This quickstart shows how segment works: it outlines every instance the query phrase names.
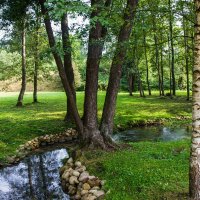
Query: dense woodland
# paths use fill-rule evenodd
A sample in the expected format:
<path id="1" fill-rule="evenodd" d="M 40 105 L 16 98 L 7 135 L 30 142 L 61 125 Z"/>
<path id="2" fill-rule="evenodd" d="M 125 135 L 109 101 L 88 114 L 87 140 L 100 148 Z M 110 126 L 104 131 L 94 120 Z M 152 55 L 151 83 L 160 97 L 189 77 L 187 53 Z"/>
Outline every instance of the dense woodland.
<path id="1" fill-rule="evenodd" d="M 33 101 L 36 106 L 40 99 L 38 92 L 46 85 L 46 90 L 62 90 L 66 96 L 66 114 L 64 120 L 67 124 L 74 124 L 79 134 L 81 148 L 97 149 L 113 151 L 121 147 L 112 138 L 118 91 L 127 92 L 133 99 L 135 93 L 139 91 L 140 99 L 151 96 L 156 89 L 160 98 L 168 98 L 172 100 L 177 97 L 177 91 L 186 91 L 184 101 L 190 102 L 191 92 L 193 86 L 193 134 L 191 154 L 190 177 L 190 195 L 193 200 L 200 199 L 199 179 L 200 175 L 199 168 L 199 66 L 199 13 L 200 1 L 196 0 L 195 4 L 190 0 L 157 0 L 153 1 L 147 0 L 94 0 L 88 1 L 30 0 L 21 1 L 9 0 L 0 0 L 0 25 L 1 29 L 0 56 L 0 91 L 9 91 L 9 86 L 21 82 L 21 86 L 16 104 L 17 108 L 23 108 L 24 95 L 27 90 L 33 92 Z M 98 114 L 98 91 L 105 91 L 105 97 L 102 101 L 101 114 Z M 77 91 L 84 91 L 83 110 L 80 109 L 77 96 Z M 27 89 L 28 84 L 32 86 Z"/>
<path id="2" fill-rule="evenodd" d="M 121 90 L 130 91 L 130 94 L 138 89 L 141 93 L 141 96 L 150 95 L 152 90 L 159 90 L 161 95 L 168 93 L 175 95 L 177 89 L 183 90 L 188 89 L 188 98 L 191 87 L 193 58 L 194 38 L 194 6 L 192 1 L 184 1 L 155 1 L 151 2 L 145 1 L 140 1 L 136 12 L 132 34 L 129 43 L 127 43 L 128 52 L 123 63 L 123 72 L 121 82 Z M 34 78 L 45 81 L 52 78 L 58 84 L 58 88 L 60 88 L 59 80 L 54 62 L 49 49 L 44 25 L 37 7 L 37 5 L 30 5 L 26 9 L 25 25 L 26 39 L 26 72 L 27 82 L 34 82 Z M 83 3 L 74 1 L 72 5 L 67 5 L 68 19 L 68 30 L 71 44 L 66 44 L 71 46 L 72 59 L 72 63 L 75 74 L 75 82 L 77 90 L 84 90 L 85 86 L 86 72 L 85 68 L 86 62 L 89 15 L 90 10 L 88 2 Z M 2 28 L 1 57 L 1 81 L 5 80 L 15 81 L 21 78 L 21 36 L 22 25 L 19 19 L 15 19 L 16 16 L 8 16 L 8 12 L 13 12 L 2 8 L 2 17 L 7 19 L 1 23 Z M 114 1 L 108 14 L 103 13 L 102 20 L 107 26 L 108 31 L 105 37 L 105 43 L 99 71 L 99 77 L 98 86 L 100 90 L 105 90 L 107 87 L 110 66 L 120 26 L 121 14 L 123 11 L 123 2 Z M 56 42 L 59 54 L 63 54 L 61 23 L 62 12 L 55 5 L 51 12 L 51 19 L 54 23 Z M 78 24 L 75 19 L 78 15 L 80 19 Z M 2 90 L 7 88 L 0 88 Z M 13 9 L 8 7 L 7 9 Z"/>

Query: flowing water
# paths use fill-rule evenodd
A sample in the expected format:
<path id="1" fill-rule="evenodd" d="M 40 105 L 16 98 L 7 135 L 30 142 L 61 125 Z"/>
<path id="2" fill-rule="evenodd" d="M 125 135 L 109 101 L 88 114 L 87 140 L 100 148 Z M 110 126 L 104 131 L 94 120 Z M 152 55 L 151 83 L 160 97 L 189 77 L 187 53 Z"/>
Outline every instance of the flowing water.
<path id="1" fill-rule="evenodd" d="M 51 151 L 36 155 L 31 156 L 27 158 L 15 166 L 9 167 L 3 168 L 5 169 L 0 170 L 0 200 L 67 200 L 70 198 L 62 190 L 60 182 L 59 173 L 59 169 L 62 165 L 62 159 L 68 157 L 68 153 L 67 153 L 66 149 L 60 149 L 58 150 Z"/>
<path id="2" fill-rule="evenodd" d="M 190 139 L 191 137 L 191 128 L 189 127 L 169 127 L 157 126 L 154 126 L 150 127 L 137 127 L 132 130 L 124 131 L 125 132 L 116 133 L 113 137 L 113 138 L 115 141 L 126 142 L 131 142 L 150 141 L 174 141 L 184 139 Z"/>

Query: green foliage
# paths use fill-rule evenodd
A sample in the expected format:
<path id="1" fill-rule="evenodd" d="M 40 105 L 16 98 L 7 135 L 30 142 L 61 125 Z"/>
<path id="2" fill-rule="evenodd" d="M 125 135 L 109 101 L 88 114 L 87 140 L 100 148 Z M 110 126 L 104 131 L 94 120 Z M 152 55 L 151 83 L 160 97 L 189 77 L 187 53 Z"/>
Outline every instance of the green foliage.
<path id="1" fill-rule="evenodd" d="M 21 57 L 19 53 L 15 52 L 11 53 L 12 52 L 8 52 L 5 50 L 0 50 L 0 81 L 5 80 L 7 80 L 15 76 L 15 77 L 19 75 L 21 71 L 20 72 L 21 61 Z"/>

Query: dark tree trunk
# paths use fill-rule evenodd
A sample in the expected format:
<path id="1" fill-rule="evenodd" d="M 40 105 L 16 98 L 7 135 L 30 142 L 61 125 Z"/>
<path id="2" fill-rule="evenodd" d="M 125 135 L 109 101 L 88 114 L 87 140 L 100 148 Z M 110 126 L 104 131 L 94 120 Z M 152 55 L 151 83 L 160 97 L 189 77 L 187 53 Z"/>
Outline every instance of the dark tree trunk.
<path id="1" fill-rule="evenodd" d="M 185 21 L 184 16 L 183 18 L 183 23 L 184 35 L 184 39 L 185 55 L 185 65 L 186 73 L 186 77 L 187 83 L 186 81 L 187 87 L 187 101 L 189 101 L 190 95 L 189 79 L 189 55 L 188 42 L 187 33 Z"/>
<path id="2" fill-rule="evenodd" d="M 161 95 L 164 96 L 165 95 L 164 88 L 164 75 L 163 60 L 163 46 L 161 45 L 161 53 L 160 51 L 161 59 L 160 65 L 161 71 L 160 70 L 161 73 Z M 161 38 L 161 42 L 162 44 L 162 36 Z"/>
<path id="3" fill-rule="evenodd" d="M 100 129 L 102 134 L 103 134 L 104 138 L 109 138 L 113 131 L 113 123 L 116 105 L 116 101 L 120 82 L 120 80 L 122 72 L 122 65 L 126 56 L 127 46 L 126 42 L 128 41 L 132 30 L 133 22 L 135 11 L 138 1 L 136 0 L 127 0 L 127 4 L 126 9 L 124 13 L 124 23 L 121 27 L 116 50 L 114 56 L 111 67 L 109 80 L 105 101 L 104 106 L 101 123 Z"/>
<path id="4" fill-rule="evenodd" d="M 38 77 L 39 61 L 39 32 L 40 24 L 39 17 L 37 17 L 37 27 L 35 40 L 36 40 L 35 48 L 34 65 L 34 84 L 33 99 L 33 103 L 37 103 L 38 101 L 37 95 L 38 85 Z"/>
<path id="5" fill-rule="evenodd" d="M 33 103 L 38 103 L 37 90 L 38 86 L 37 88 L 38 83 L 37 85 L 38 77 L 38 71 L 39 65 L 38 58 L 39 57 L 35 58 L 34 71 L 34 86 L 33 99 Z"/>
<path id="6" fill-rule="evenodd" d="M 39 0 L 41 7 L 42 14 L 44 15 L 44 21 L 48 37 L 50 46 L 58 69 L 59 75 L 61 79 L 64 89 L 67 94 L 72 111 L 74 120 L 76 124 L 78 130 L 82 137 L 83 135 L 83 124 L 79 115 L 74 98 L 74 96 L 71 90 L 71 88 L 68 80 L 66 76 L 64 68 L 61 57 L 60 56 L 57 52 L 55 48 L 56 46 L 55 40 L 53 32 L 51 25 L 51 22 L 49 17 L 48 12 L 44 5 L 44 3 L 47 1 L 43 0 Z"/>
<path id="7" fill-rule="evenodd" d="M 83 118 L 84 124 L 84 137 L 83 139 L 84 143 L 88 144 L 91 146 L 100 146 L 101 148 L 105 148 L 105 143 L 104 139 L 101 135 L 98 127 L 97 110 L 97 103 L 98 83 L 98 79 L 99 65 L 102 54 L 104 43 L 105 38 L 107 33 L 107 28 L 102 26 L 100 22 L 96 21 L 95 25 L 90 29 L 89 37 L 88 52 L 87 60 L 86 75 L 85 97 L 84 106 L 84 114 Z M 95 17 L 99 16 L 102 10 L 102 5 L 103 1 L 101 0 L 92 0 L 91 2 L 91 6 L 97 8 L 92 11 L 90 18 L 92 21 Z M 112 1 L 111 0 L 106 0 L 104 8 L 108 10 Z M 95 23 L 91 21 L 91 24 Z"/>
<path id="8" fill-rule="evenodd" d="M 144 28 L 143 30 L 143 36 L 144 50 L 145 55 L 146 69 L 146 79 L 148 90 L 149 96 L 151 96 L 151 90 L 149 78 L 149 67 L 148 63 L 147 50 L 146 35 Z M 143 20 L 143 24 L 144 26 L 144 22 Z"/>
<path id="9" fill-rule="evenodd" d="M 129 95 L 132 96 L 133 96 L 134 84 L 135 75 L 132 73 L 130 73 L 128 77 L 129 89 Z"/>
<path id="10" fill-rule="evenodd" d="M 140 72 L 137 66 L 138 76 L 138 89 L 140 93 L 140 97 L 145 97 L 144 90 L 143 91 L 143 86 L 141 78 Z"/>
<path id="11" fill-rule="evenodd" d="M 168 1 L 168 2 L 170 14 L 169 21 L 170 40 L 171 44 L 170 43 L 171 47 L 171 68 L 172 84 L 172 92 L 174 93 L 172 93 L 175 97 L 176 93 L 176 88 L 175 73 L 175 61 L 174 48 L 173 33 L 172 17 L 171 6 L 171 0 Z"/>
<path id="12" fill-rule="evenodd" d="M 72 63 L 71 46 L 70 38 L 69 35 L 68 18 L 67 14 L 64 14 L 62 20 L 61 24 L 62 34 L 62 38 L 64 54 L 64 66 L 66 75 L 69 82 L 70 87 L 73 94 L 75 103 L 76 103 L 76 95 L 74 77 L 74 73 Z M 70 105 L 69 99 L 67 97 L 67 112 L 65 117 L 65 121 L 72 122 L 73 122 L 73 118 L 72 109 Z"/>
<path id="13" fill-rule="evenodd" d="M 172 82 L 171 69 L 171 57 L 170 44 L 170 37 L 168 37 L 168 49 L 169 63 L 169 73 L 170 71 L 169 81 L 170 95 L 172 98 Z"/>
<path id="14" fill-rule="evenodd" d="M 154 35 L 154 39 L 156 50 L 155 48 L 156 52 L 155 51 L 156 55 L 156 66 L 158 73 L 158 85 L 160 96 L 162 95 L 161 86 L 161 80 L 160 67 L 159 54 L 158 39 L 156 35 Z"/>
<path id="15" fill-rule="evenodd" d="M 25 28 L 25 24 L 23 24 L 23 29 L 21 34 L 22 46 L 22 81 L 20 93 L 18 99 L 18 101 L 16 105 L 17 106 L 19 107 L 23 105 L 23 99 L 26 88 L 26 37 Z"/>

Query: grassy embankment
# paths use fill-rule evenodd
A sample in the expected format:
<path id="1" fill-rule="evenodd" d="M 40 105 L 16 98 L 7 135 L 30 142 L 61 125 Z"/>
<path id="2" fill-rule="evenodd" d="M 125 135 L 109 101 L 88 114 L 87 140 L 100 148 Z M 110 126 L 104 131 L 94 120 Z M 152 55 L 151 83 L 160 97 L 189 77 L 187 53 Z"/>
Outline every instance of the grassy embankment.
<path id="1" fill-rule="evenodd" d="M 175 199 L 179 195 L 182 200 L 187 192 L 188 184 L 188 168 L 189 146 L 189 141 L 181 141 L 179 142 L 158 143 L 144 142 L 131 144 L 131 149 L 109 153 L 101 152 L 86 153 L 89 165 L 92 171 L 97 174 L 102 178 L 107 180 L 107 187 L 111 189 L 107 199 L 118 200 L 145 199 Z M 35 137 L 46 134 L 51 134 L 61 132 L 68 128 L 62 120 L 65 114 L 65 94 L 60 92 L 56 93 L 39 93 L 39 104 L 32 104 L 32 94 L 25 94 L 24 107 L 20 108 L 15 107 L 17 95 L 9 94 L 5 95 L 1 94 L 0 99 L 0 161 L 4 160 L 8 155 L 13 155 L 19 145 Z M 120 93 L 118 98 L 116 115 L 115 120 L 115 125 L 122 128 L 126 128 L 133 125 L 149 123 L 161 121 L 172 123 L 189 123 L 191 115 L 191 103 L 185 102 L 185 93 L 178 92 L 178 97 L 171 99 L 167 97 L 161 98 L 155 95 L 151 97 L 141 98 L 137 95 L 131 97 L 126 93 Z M 77 97 L 78 101 L 78 106 L 82 115 L 83 99 L 83 93 L 78 93 Z M 99 116 L 101 116 L 101 110 L 103 103 L 105 93 L 99 92 Z M 184 118 L 188 120 L 179 120 Z"/>

